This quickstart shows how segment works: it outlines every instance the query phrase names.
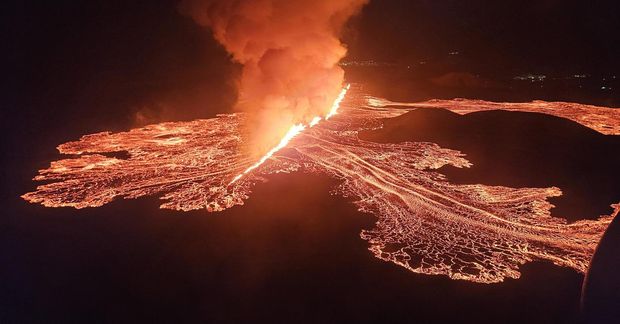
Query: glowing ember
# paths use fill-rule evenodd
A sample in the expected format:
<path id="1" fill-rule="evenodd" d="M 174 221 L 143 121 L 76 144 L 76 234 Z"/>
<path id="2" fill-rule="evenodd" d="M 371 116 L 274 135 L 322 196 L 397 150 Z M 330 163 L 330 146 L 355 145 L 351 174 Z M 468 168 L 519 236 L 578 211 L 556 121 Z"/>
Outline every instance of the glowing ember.
<path id="1" fill-rule="evenodd" d="M 338 113 L 338 110 L 343 99 L 345 98 L 346 94 L 350 87 L 349 83 L 340 93 L 339 95 L 333 104 L 331 109 L 328 113 L 325 118 L 327 120 L 329 119 Z"/>
<path id="2" fill-rule="evenodd" d="M 309 124 L 310 127 L 314 127 L 315 126 L 322 120 L 322 118 L 317 116 L 316 118 L 315 116 Z"/>
<path id="3" fill-rule="evenodd" d="M 230 184 L 232 184 L 240 179 L 244 175 L 248 173 L 257 168 L 270 158 L 277 152 L 286 146 L 290 141 L 293 138 L 303 131 L 306 127 L 302 124 L 298 124 L 291 127 L 290 129 L 286 134 L 281 140 L 279 144 L 268 152 L 257 162 L 249 167 L 242 173 L 237 176 L 232 180 Z"/>
<path id="4" fill-rule="evenodd" d="M 414 272 L 487 283 L 520 277 L 519 265 L 536 260 L 546 260 L 584 272 L 603 231 L 620 210 L 620 204 L 615 204 L 611 213 L 596 220 L 584 220 L 569 224 L 563 218 L 551 217 L 548 198 L 561 195 L 560 188 L 513 188 L 480 184 L 460 185 L 449 183 L 436 169 L 446 165 L 462 168 L 471 166 L 461 152 L 440 147 L 432 143 L 413 143 L 383 144 L 359 140 L 358 131 L 381 127 L 381 119 L 397 116 L 409 110 L 400 108 L 367 106 L 368 97 L 355 93 L 348 95 L 327 121 L 311 123 L 314 127 L 294 126 L 270 156 L 258 164 L 241 153 L 242 140 L 238 130 L 245 121 L 243 114 L 222 115 L 212 119 L 158 124 L 121 133 L 102 133 L 85 136 L 78 141 L 62 144 L 58 148 L 61 153 L 79 156 L 53 162 L 49 168 L 41 171 L 35 180 L 49 182 L 24 195 L 25 200 L 53 207 L 68 206 L 79 208 L 102 206 L 117 197 L 132 198 L 160 194 L 165 201 L 160 207 L 178 210 L 206 209 L 216 211 L 242 204 L 250 195 L 252 185 L 270 173 L 299 171 L 327 174 L 342 181 L 334 192 L 354 199 L 360 211 L 372 213 L 377 217 L 376 227 L 360 234 L 376 257 L 402 266 Z M 601 120 L 606 126 L 619 122 L 617 117 L 597 107 L 570 104 L 561 113 L 575 116 L 582 111 Z M 105 156 L 101 153 L 126 151 L 130 157 L 124 159 Z M 244 168 L 247 172 L 240 178 L 230 182 Z M 288 148 L 285 156 L 276 149 L 284 146 Z M 535 111 L 536 103 L 523 106 Z"/>
<path id="5" fill-rule="evenodd" d="M 300 133 L 307 127 L 302 124 L 293 125 L 281 140 L 279 144 L 268 152 L 256 163 L 249 167 L 242 173 L 236 176 L 229 184 L 233 184 L 246 174 L 257 168 L 270 158 L 277 152 L 283 148 L 287 146 L 291 139 L 292 139 Z M 326 120 L 337 113 L 339 107 L 347 92 L 350 87 L 350 84 L 346 84 L 348 85 L 341 91 L 339 95 L 335 100 L 330 111 L 325 118 Z M 309 124 L 309 127 L 312 127 L 316 125 L 321 121 L 321 117 L 315 116 Z"/>

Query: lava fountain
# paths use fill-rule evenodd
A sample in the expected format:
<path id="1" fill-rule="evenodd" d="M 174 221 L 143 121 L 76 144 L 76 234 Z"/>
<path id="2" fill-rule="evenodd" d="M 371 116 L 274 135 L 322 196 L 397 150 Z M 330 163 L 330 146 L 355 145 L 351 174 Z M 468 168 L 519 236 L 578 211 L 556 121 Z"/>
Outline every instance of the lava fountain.
<path id="1" fill-rule="evenodd" d="M 237 81 L 238 91 L 237 110 L 244 112 L 249 122 L 244 124 L 248 152 L 257 157 L 273 154 L 273 147 L 279 147 L 283 138 L 290 137 L 304 126 L 314 125 L 320 121 L 319 117 L 329 119 L 329 109 L 340 94 L 344 81 L 344 70 L 337 64 L 346 54 L 347 50 L 340 37 L 348 19 L 358 13 L 368 0 L 189 0 L 182 0 L 180 7 L 181 12 L 192 18 L 198 24 L 209 28 L 215 38 L 231 56 L 232 60 L 242 66 L 242 71 Z"/>
<path id="2" fill-rule="evenodd" d="M 248 173 L 255 169 L 261 165 L 268 159 L 274 155 L 278 151 L 287 146 L 291 139 L 292 139 L 308 127 L 302 124 L 296 124 L 298 125 L 293 125 L 281 140 L 277 146 L 273 148 L 268 152 L 256 163 L 247 168 L 244 172 L 238 175 L 232 180 L 230 184 L 232 184 L 241 178 L 243 175 Z M 339 108 L 341 102 L 344 98 L 347 92 L 350 87 L 350 83 L 347 86 L 343 88 L 338 96 L 332 105 L 330 110 L 325 117 L 325 121 L 336 114 Z M 313 127 L 317 125 L 322 119 L 318 116 L 315 116 L 310 122 L 308 126 Z"/>
<path id="3" fill-rule="evenodd" d="M 519 266 L 527 262 L 543 260 L 584 272 L 605 229 L 620 210 L 620 203 L 613 205 L 610 214 L 596 219 L 567 223 L 564 218 L 553 217 L 550 211 L 553 205 L 546 199 L 561 195 L 561 188 L 515 188 L 477 184 L 453 184 L 436 170 L 447 165 L 466 169 L 472 165 L 461 152 L 426 142 L 376 143 L 359 139 L 358 132 L 382 127 L 381 119 L 395 117 L 421 106 L 466 111 L 476 110 L 472 102 L 455 100 L 433 106 L 433 102 L 404 104 L 396 108 L 383 99 L 366 96 L 358 85 L 342 90 L 331 110 L 323 118 L 316 116 L 306 124 L 295 124 L 279 144 L 257 161 L 242 148 L 248 144 L 240 134 L 249 120 L 247 113 L 220 115 L 215 118 L 183 122 L 169 122 L 147 126 L 120 133 L 105 132 L 83 136 L 80 140 L 57 146 L 60 153 L 72 156 L 51 163 L 49 168 L 41 170 L 34 180 L 47 182 L 21 197 L 28 201 L 50 207 L 99 207 L 119 197 L 131 199 L 152 195 L 160 196 L 164 203 L 159 207 L 182 211 L 201 209 L 216 212 L 242 204 L 250 197 L 253 185 L 274 173 L 304 172 L 328 175 L 340 181 L 334 193 L 353 198 L 360 211 L 377 216 L 375 228 L 362 231 L 361 237 L 369 243 L 369 249 L 377 258 L 394 263 L 414 272 L 484 283 L 493 283 L 520 276 Z M 577 104 L 535 102 L 527 105 L 479 102 L 481 109 L 492 106 L 496 109 L 524 110 L 573 117 L 586 126 L 613 133 L 620 121 L 616 113 L 604 108 Z M 113 152 L 127 152 L 127 158 L 112 157 Z M 579 115 L 589 116 L 580 120 Z"/>

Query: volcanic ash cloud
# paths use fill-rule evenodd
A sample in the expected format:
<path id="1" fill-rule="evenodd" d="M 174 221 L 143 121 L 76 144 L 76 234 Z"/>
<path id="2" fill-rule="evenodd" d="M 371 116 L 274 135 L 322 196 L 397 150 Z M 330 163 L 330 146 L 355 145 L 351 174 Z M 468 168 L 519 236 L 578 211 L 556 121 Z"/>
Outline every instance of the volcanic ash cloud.
<path id="1" fill-rule="evenodd" d="M 341 89 L 344 79 L 344 72 L 337 64 L 346 54 L 346 49 L 339 39 L 339 35 L 348 19 L 360 11 L 367 0 L 186 0 L 181 3 L 180 11 L 192 17 L 198 24 L 211 28 L 216 40 L 222 44 L 235 61 L 244 66 L 239 82 L 238 109 L 249 112 L 249 130 L 253 148 L 261 155 L 275 144 L 294 123 L 308 123 L 316 116 L 325 116 Z"/>

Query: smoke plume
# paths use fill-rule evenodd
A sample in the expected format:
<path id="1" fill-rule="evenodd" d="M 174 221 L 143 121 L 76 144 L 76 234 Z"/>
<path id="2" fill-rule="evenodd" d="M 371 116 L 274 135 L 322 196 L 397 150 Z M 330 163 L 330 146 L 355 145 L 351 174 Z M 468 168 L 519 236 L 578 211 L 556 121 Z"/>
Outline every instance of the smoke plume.
<path id="1" fill-rule="evenodd" d="M 199 24 L 210 28 L 216 40 L 222 44 L 235 61 L 244 66 L 240 77 L 237 108 L 250 113 L 251 146 L 262 153 L 275 143 L 293 124 L 301 122 L 307 123 L 315 116 L 325 116 L 343 86 L 344 72 L 337 64 L 346 54 L 346 49 L 339 39 L 339 34 L 349 18 L 360 11 L 362 7 L 368 0 L 184 0 L 180 7 L 181 12 L 190 16 Z"/>

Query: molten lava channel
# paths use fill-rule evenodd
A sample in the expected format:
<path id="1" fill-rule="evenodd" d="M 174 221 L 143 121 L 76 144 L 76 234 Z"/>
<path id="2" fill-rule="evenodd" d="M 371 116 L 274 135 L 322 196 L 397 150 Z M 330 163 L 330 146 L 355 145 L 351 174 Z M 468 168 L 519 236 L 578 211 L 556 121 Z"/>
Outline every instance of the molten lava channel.
<path id="1" fill-rule="evenodd" d="M 417 107 L 444 108 L 463 113 L 486 108 L 539 112 L 572 119 L 603 133 L 619 134 L 620 115 L 604 108 L 575 104 L 536 102 L 525 104 L 509 104 L 459 100 L 418 103 L 398 103 L 399 109 L 387 100 L 365 96 L 358 87 L 353 87 L 345 99 L 345 90 L 335 108 L 323 118 L 316 117 L 307 125 L 294 126 L 278 145 L 257 162 L 241 153 L 244 144 L 239 133 L 245 120 L 244 114 L 221 115 L 211 119 L 156 124 L 120 133 L 97 133 L 58 146 L 59 152 L 78 156 L 52 162 L 49 168 L 40 171 L 35 180 L 48 182 L 22 197 L 28 201 L 51 207 L 68 206 L 78 208 L 102 206 L 118 197 L 129 198 L 158 195 L 165 201 L 160 208 L 186 211 L 205 208 L 213 213 L 242 204 L 250 196 L 253 185 L 269 174 L 285 172 L 305 172 L 326 174 L 341 181 L 335 193 L 353 198 L 360 211 L 371 213 L 377 217 L 376 227 L 361 232 L 361 237 L 369 242 L 370 250 L 376 257 L 399 265 L 417 273 L 448 276 L 452 278 L 484 283 L 500 282 L 507 278 L 519 278 L 519 265 L 536 260 L 545 260 L 584 272 L 599 240 L 607 226 L 620 210 L 620 204 L 612 205 L 612 212 L 595 220 L 584 220 L 568 224 L 565 219 L 551 216 L 548 198 L 561 195 L 561 188 L 515 188 L 477 184 L 452 184 L 435 169 L 448 165 L 463 169 L 472 166 L 463 153 L 426 142 L 385 144 L 360 140 L 359 131 L 381 128 L 381 119 L 398 116 Z M 109 157 L 102 153 L 127 151 L 129 157 L 125 159 Z M 286 157 L 279 150 L 286 146 Z"/>
<path id="2" fill-rule="evenodd" d="M 322 118 L 318 116 L 315 116 L 308 125 L 300 124 L 293 125 L 280 141 L 278 145 L 273 148 L 260 158 L 259 161 L 249 167 L 242 173 L 236 176 L 229 184 L 233 184 L 246 174 L 257 168 L 264 163 L 276 153 L 280 150 L 287 146 L 292 139 L 308 127 L 313 127 L 319 124 Z M 335 100 L 327 115 L 325 117 L 326 121 L 337 113 L 340 105 L 351 85 L 347 84 L 341 91 Z"/>

